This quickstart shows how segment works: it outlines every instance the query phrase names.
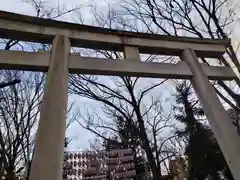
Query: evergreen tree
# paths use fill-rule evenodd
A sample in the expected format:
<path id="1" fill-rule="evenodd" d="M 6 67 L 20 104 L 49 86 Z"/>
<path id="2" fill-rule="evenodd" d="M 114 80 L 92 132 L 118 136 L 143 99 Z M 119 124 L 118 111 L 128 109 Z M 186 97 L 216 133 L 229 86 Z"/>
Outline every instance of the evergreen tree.
<path id="1" fill-rule="evenodd" d="M 185 151 L 187 157 L 188 167 L 188 180 L 203 180 L 207 178 L 214 180 L 222 179 L 223 176 L 228 179 L 233 179 L 223 155 L 211 130 L 208 126 L 203 124 L 200 119 L 204 116 L 204 112 L 201 108 L 197 107 L 197 102 L 193 100 L 192 102 L 190 99 L 192 94 L 190 84 L 189 86 L 185 80 L 183 83 L 177 85 L 176 90 L 176 101 L 177 105 L 176 109 L 178 112 L 175 117 L 178 121 L 182 122 L 186 127 L 182 130 L 177 131 L 177 134 L 182 137 L 187 139 L 187 145 Z"/>

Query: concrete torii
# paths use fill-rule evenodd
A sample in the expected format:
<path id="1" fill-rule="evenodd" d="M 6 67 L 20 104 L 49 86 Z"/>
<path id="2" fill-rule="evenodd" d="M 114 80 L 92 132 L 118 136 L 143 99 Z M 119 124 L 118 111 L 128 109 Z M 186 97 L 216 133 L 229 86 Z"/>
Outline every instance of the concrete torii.
<path id="1" fill-rule="evenodd" d="M 149 77 L 162 78 L 190 79 L 207 116 L 212 129 L 229 166 L 233 175 L 236 180 L 240 179 L 240 137 L 217 96 L 209 80 L 232 80 L 237 78 L 230 67 L 214 67 L 199 63 L 197 57 L 207 57 L 216 58 L 223 55 L 230 40 L 219 40 L 201 39 L 185 37 L 173 37 L 141 33 L 137 33 L 80 25 L 76 24 L 43 19 L 0 11 L 0 37 L 4 38 L 35 42 L 52 44 L 51 52 L 36 52 L 0 51 L 0 65 L 2 69 L 13 69 L 43 71 L 48 71 L 47 80 L 45 85 L 43 102 L 41 107 L 39 125 L 37 133 L 36 145 L 30 175 L 30 180 L 61 180 L 63 161 L 63 151 L 65 132 L 67 100 L 68 77 L 69 73 L 74 73 L 104 75 Z M 125 61 L 110 60 L 94 58 L 86 58 L 69 53 L 71 46 L 124 52 Z M 140 61 L 140 53 L 179 56 L 183 62 L 176 64 L 154 63 L 146 63 Z"/>

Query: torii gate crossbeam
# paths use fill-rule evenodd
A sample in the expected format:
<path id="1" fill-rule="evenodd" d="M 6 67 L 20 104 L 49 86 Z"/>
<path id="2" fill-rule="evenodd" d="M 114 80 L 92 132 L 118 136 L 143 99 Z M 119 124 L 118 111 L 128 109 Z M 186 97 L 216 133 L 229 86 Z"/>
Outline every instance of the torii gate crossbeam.
<path id="1" fill-rule="evenodd" d="M 211 79 L 231 80 L 236 78 L 230 67 L 212 67 L 199 63 L 197 57 L 210 57 L 215 58 L 220 56 L 225 53 L 226 47 L 230 42 L 229 40 L 218 40 L 202 39 L 183 37 L 171 37 L 167 36 L 128 32 L 102 28 L 81 25 L 37 18 L 0 11 L 0 37 L 4 38 L 51 44 L 53 40 L 51 52 L 32 52 L 0 51 L 0 65 L 1 69 L 13 69 L 41 71 L 48 71 L 47 81 L 45 85 L 43 102 L 40 113 L 40 117 L 35 149 L 30 176 L 30 180 L 60 180 L 62 175 L 63 149 L 65 132 L 67 97 L 68 73 L 81 73 L 105 75 L 120 75 L 146 77 L 186 79 L 190 79 L 207 116 L 213 131 L 235 179 L 240 179 L 240 137 L 222 105 L 209 81 Z M 73 54 L 69 54 L 71 46 L 124 52 L 125 60 L 111 60 L 92 58 L 84 58 Z M 140 53 L 178 56 L 184 61 L 177 64 L 149 63 L 140 62 Z"/>

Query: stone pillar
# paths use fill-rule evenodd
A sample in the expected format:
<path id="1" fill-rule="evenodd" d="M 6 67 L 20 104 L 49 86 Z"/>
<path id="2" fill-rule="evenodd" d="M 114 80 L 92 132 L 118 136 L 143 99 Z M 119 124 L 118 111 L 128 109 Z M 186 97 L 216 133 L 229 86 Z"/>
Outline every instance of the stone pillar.
<path id="1" fill-rule="evenodd" d="M 203 107 L 205 113 L 208 118 L 209 122 L 217 140 L 220 147 L 222 151 L 234 177 L 234 179 L 239 180 L 240 178 L 240 136 L 238 135 L 236 127 L 232 123 L 232 122 L 216 94 L 214 89 L 203 71 L 193 50 L 191 49 L 186 49 L 182 54 L 181 59 L 187 62 L 190 68 L 193 73 L 193 77 L 191 81 L 199 99 Z"/>
<path id="2" fill-rule="evenodd" d="M 63 161 L 64 149 L 64 143 L 66 123 L 67 104 L 68 94 L 68 75 L 69 77 L 68 63 L 70 48 L 70 42 L 68 38 L 62 35 L 58 35 L 54 38 L 51 52 L 49 68 L 46 81 L 44 92 L 43 102 L 41 106 L 39 123 L 37 133 L 36 142 L 30 175 L 30 180 L 61 180 L 62 178 Z"/>

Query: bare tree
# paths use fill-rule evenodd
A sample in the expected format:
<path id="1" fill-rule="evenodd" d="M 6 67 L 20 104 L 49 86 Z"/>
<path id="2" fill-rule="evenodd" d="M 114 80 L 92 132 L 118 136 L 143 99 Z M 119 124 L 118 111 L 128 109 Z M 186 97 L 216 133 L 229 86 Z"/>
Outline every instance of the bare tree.
<path id="1" fill-rule="evenodd" d="M 44 76 L 38 73 L 30 73 L 15 71 L 4 71 L 0 73 L 2 79 L 8 81 L 16 78 L 21 79 L 21 83 L 17 85 L 2 89 L 1 92 L 0 113 L 1 121 L 0 141 L 1 153 L 1 158 L 4 165 L 2 176 L 10 180 L 14 179 L 23 172 L 23 169 L 28 168 L 30 161 L 31 155 L 33 148 L 33 143 L 35 139 L 35 131 L 37 123 L 39 112 L 39 106 L 41 102 L 42 92 L 43 86 Z"/>
<path id="2" fill-rule="evenodd" d="M 128 88 L 127 93 L 132 94 L 132 98 L 125 98 L 120 92 L 120 88 L 117 89 L 111 88 L 105 85 L 89 79 L 84 76 L 72 75 L 70 82 L 73 86 L 70 91 L 81 96 L 90 98 L 103 104 L 102 110 L 107 118 L 103 117 L 97 113 L 84 113 L 83 117 L 79 119 L 79 123 L 85 128 L 89 130 L 99 137 L 120 147 L 124 148 L 124 141 L 119 141 L 121 134 L 119 131 L 119 118 L 121 123 L 127 123 L 129 128 L 135 131 L 135 136 L 140 139 L 140 145 L 146 153 L 151 169 L 153 172 L 154 178 L 161 177 L 161 166 L 165 159 L 169 159 L 180 152 L 175 149 L 170 149 L 174 146 L 165 147 L 170 144 L 170 140 L 176 138 L 175 135 L 166 135 L 164 136 L 164 130 L 173 128 L 172 121 L 172 117 L 170 115 L 164 115 L 163 109 L 156 109 L 161 104 L 157 103 L 148 104 L 146 109 L 142 109 L 143 102 L 139 101 L 144 95 L 141 96 L 142 93 L 147 94 L 149 90 L 146 89 L 138 95 L 134 94 L 135 89 L 129 83 L 131 83 L 130 78 L 125 77 L 126 82 L 125 87 Z M 116 139 L 111 138 L 115 134 Z M 133 142 L 128 142 L 133 146 Z M 128 133 L 126 130 L 122 133 Z M 121 87 L 124 88 L 123 84 Z"/>
<path id="3" fill-rule="evenodd" d="M 155 122 L 150 120 L 145 116 L 153 113 L 151 111 L 154 103 L 144 111 L 143 109 L 144 103 L 144 97 L 159 88 L 163 81 L 152 84 L 148 87 L 139 91 L 137 85 L 141 80 L 141 78 L 120 77 L 116 78 L 102 78 L 95 76 L 88 76 L 72 75 L 70 78 L 71 87 L 70 92 L 102 103 L 103 107 L 102 112 L 106 115 L 103 117 L 97 114 L 93 114 L 89 113 L 85 116 L 87 124 L 85 127 L 103 139 L 110 140 L 106 135 L 101 133 L 100 129 L 104 129 L 113 132 L 117 131 L 111 123 L 104 121 L 107 119 L 115 119 L 121 117 L 125 121 L 130 120 L 137 124 L 138 130 L 138 134 L 142 142 L 142 146 L 146 153 L 155 179 L 161 176 L 161 163 L 165 162 L 163 157 L 168 158 L 178 153 L 181 154 L 184 148 L 184 141 L 177 144 L 176 137 L 169 137 L 161 141 L 155 138 L 158 134 L 159 127 L 155 126 L 160 122 L 166 122 L 166 120 L 162 120 L 158 114 Z M 165 0 L 161 1 L 149 0 L 126 0 L 123 6 L 123 11 L 113 10 L 109 4 L 108 8 L 108 12 L 100 12 L 94 6 L 92 11 L 94 15 L 95 21 L 94 25 L 124 30 L 139 31 L 179 36 L 183 35 L 192 36 L 196 36 L 200 38 L 226 39 L 230 32 L 226 30 L 234 23 L 234 10 L 230 8 L 229 1 L 219 0 L 211 0 L 207 1 L 197 0 L 193 0 L 189 1 L 185 0 L 177 1 Z M 228 58 L 236 65 L 240 67 L 231 44 L 227 49 L 228 57 L 224 56 L 220 57 L 216 60 L 201 58 L 201 61 L 210 65 L 212 63 L 221 65 L 230 66 Z M 217 87 L 216 90 L 220 97 L 233 107 L 239 111 L 238 102 L 238 95 L 228 87 L 226 83 L 222 81 L 216 82 L 226 91 L 235 102 L 233 104 Z M 122 54 L 118 52 L 100 51 L 91 51 L 94 55 L 114 59 L 122 59 Z M 152 61 L 160 57 L 156 56 L 149 56 L 145 61 Z M 240 86 L 239 80 L 236 76 L 235 85 Z M 79 22 L 83 22 L 82 17 Z M 87 55 L 91 55 L 88 50 Z M 175 149 L 173 145 L 170 145 L 175 143 Z M 161 156 L 160 160 L 157 156 Z"/>
<path id="4" fill-rule="evenodd" d="M 97 112 L 93 113 L 92 114 L 88 108 L 79 120 L 80 125 L 89 130 L 99 137 L 109 142 L 110 140 L 114 145 L 114 142 L 121 146 L 123 146 L 119 140 L 120 136 L 117 123 L 120 118 L 122 122 L 133 124 L 136 128 L 136 134 L 141 141 L 140 145 L 146 154 L 154 179 L 163 178 L 161 168 L 170 158 L 184 151 L 179 151 L 180 146 L 172 145 L 176 139 L 174 133 L 168 133 L 164 131 L 166 130 L 170 131 L 174 127 L 171 114 L 171 110 L 167 115 L 163 110 L 159 97 L 157 97 L 161 91 L 161 85 L 167 81 L 163 80 L 148 81 L 147 86 L 143 87 L 144 81 L 142 78 L 125 77 L 105 77 L 82 75 L 70 75 L 70 93 L 85 97 L 101 103 L 101 113 Z M 108 8 L 108 12 L 101 12 L 94 7 L 92 10 L 94 17 L 94 24 L 103 27 L 107 27 L 121 29 L 139 31 L 138 25 L 128 26 L 127 20 L 116 17 L 116 11 L 113 11 L 109 4 Z M 92 56 L 90 55 L 97 56 L 119 60 L 123 58 L 122 54 L 118 52 L 100 51 L 81 51 L 83 55 Z M 171 61 L 173 58 L 165 57 L 151 56 L 143 56 L 141 60 L 148 61 Z M 116 139 L 110 138 L 117 135 Z M 82 17 L 79 22 L 83 22 Z M 157 96 L 152 95 L 157 93 Z"/>
<path id="5" fill-rule="evenodd" d="M 123 9 L 120 14 L 122 19 L 128 19 L 131 17 L 136 20 L 152 33 L 156 33 L 165 34 L 171 36 L 190 36 L 202 38 L 221 39 L 227 40 L 231 35 L 234 25 L 238 23 L 238 20 L 236 16 L 236 11 L 238 10 L 233 1 L 221 0 L 209 0 L 205 1 L 201 0 L 182 0 L 178 1 L 174 0 L 164 0 L 160 1 L 152 0 L 125 0 L 125 4 L 122 5 Z M 240 113 L 239 101 L 240 102 L 239 94 L 233 90 L 234 89 L 228 86 L 231 84 L 219 80 L 215 83 L 215 89 L 220 98 L 239 113 Z M 207 64 L 218 64 L 222 66 L 230 66 L 234 65 L 239 74 L 240 71 L 240 66 L 239 61 L 232 45 L 230 44 L 227 48 L 226 54 L 214 60 L 212 59 L 200 58 L 201 61 Z M 235 81 L 232 85 L 239 90 L 240 84 L 239 76 L 236 75 Z"/>

